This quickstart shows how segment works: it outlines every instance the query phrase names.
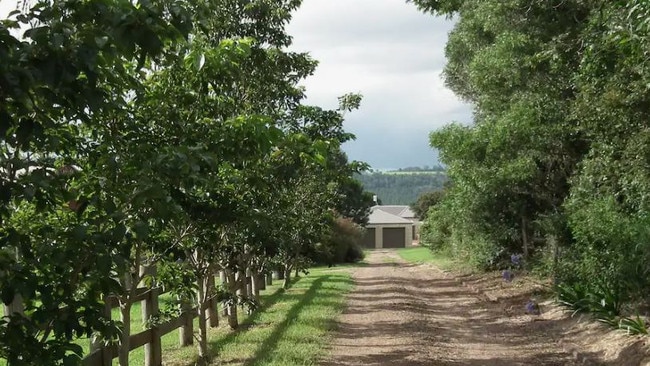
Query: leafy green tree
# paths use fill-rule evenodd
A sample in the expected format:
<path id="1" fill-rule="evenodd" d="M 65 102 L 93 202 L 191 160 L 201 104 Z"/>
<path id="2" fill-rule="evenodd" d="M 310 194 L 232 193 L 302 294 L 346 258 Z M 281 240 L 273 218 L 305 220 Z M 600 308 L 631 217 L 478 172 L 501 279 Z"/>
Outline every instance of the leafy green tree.
<path id="1" fill-rule="evenodd" d="M 557 4 L 511 0 L 498 2 L 467 1 L 445 1 L 437 2 L 415 1 L 423 9 L 450 15 L 456 14 L 461 18 L 450 35 L 446 50 L 449 61 L 445 68 L 446 83 L 453 91 L 476 106 L 475 125 L 470 127 L 453 125 L 431 135 L 432 146 L 441 150 L 441 159 L 449 168 L 448 172 L 454 184 L 447 197 L 459 203 L 451 206 L 462 211 L 453 213 L 465 222 L 456 224 L 465 234 L 464 244 L 474 246 L 470 252 L 481 256 L 483 265 L 494 265 L 509 252 L 523 252 L 526 257 L 533 254 L 537 240 L 547 235 L 536 223 L 548 215 L 559 211 L 569 190 L 568 182 L 585 150 L 586 144 L 576 129 L 576 118 L 570 113 L 574 92 L 571 77 L 579 62 L 577 50 L 582 46 L 574 40 L 585 26 L 583 20 L 588 9 L 578 2 L 564 2 Z"/>
<path id="2" fill-rule="evenodd" d="M 648 263 L 646 194 L 648 190 L 647 165 L 647 87 L 650 75 L 643 45 L 649 40 L 648 3 L 643 1 L 616 2 L 606 1 L 543 1 L 413 0 L 421 10 L 458 18 L 446 48 L 448 62 L 444 72 L 447 86 L 475 107 L 475 124 L 471 126 L 452 125 L 431 134 L 432 146 L 438 148 L 454 184 L 441 202 L 432 210 L 425 226 L 431 245 L 455 248 L 481 266 L 495 266 L 509 254 L 518 252 L 552 266 L 556 279 L 592 291 L 595 298 L 618 298 L 617 302 L 647 300 L 650 274 Z"/>
<path id="3" fill-rule="evenodd" d="M 135 242 L 141 242 L 144 231 L 139 217 L 128 217 L 107 197 L 116 194 L 116 201 L 124 197 L 129 185 L 113 191 L 102 186 L 106 182 L 91 176 L 92 169 L 83 164 L 92 148 L 103 138 L 97 131 L 110 128 L 97 122 L 100 115 L 122 115 L 128 109 L 126 96 L 141 88 L 141 79 L 132 77 L 147 61 L 163 53 L 165 44 L 182 41 L 191 27 L 190 5 L 167 1 L 155 1 L 144 4 L 125 1 L 80 3 L 69 1 L 40 4 L 0 23 L 0 53 L 4 61 L 1 66 L 0 143 L 1 168 L 0 245 L 3 249 L 2 266 L 7 273 L 0 282 L 3 303 L 15 301 L 24 303 L 24 315 L 17 313 L 1 320 L 0 355 L 11 364 L 74 364 L 80 360 L 81 349 L 72 342 L 73 338 L 99 331 L 109 338 L 116 337 L 115 327 L 102 316 L 101 293 L 121 292 L 119 284 L 112 275 L 114 254 L 128 252 Z M 23 42 L 14 36 L 21 25 L 27 27 Z"/>
<path id="4" fill-rule="evenodd" d="M 372 199 L 371 195 L 376 194 L 378 198 L 383 204 L 392 205 L 408 205 L 416 201 L 421 194 L 432 191 L 441 189 L 447 180 L 446 173 L 437 171 L 428 171 L 426 172 L 407 172 L 403 173 L 389 172 L 363 172 L 355 176 L 362 184 L 364 189 L 370 192 L 369 198 Z"/>
<path id="5" fill-rule="evenodd" d="M 427 215 L 430 208 L 435 206 L 441 201 L 444 196 L 445 192 L 442 190 L 425 193 L 419 196 L 417 200 L 411 207 L 419 219 L 423 221 L 427 218 Z"/>
<path id="6" fill-rule="evenodd" d="M 644 48 L 650 38 L 649 3 L 641 1 L 623 2 L 598 2 L 599 7 L 592 14 L 582 37 L 589 46 L 583 55 L 576 79 L 580 92 L 574 107 L 575 114 L 581 116 L 581 129 L 590 141 L 590 149 L 572 182 L 571 194 L 566 204 L 570 226 L 576 242 L 562 263 L 564 280 L 594 285 L 605 283 L 614 288 L 618 288 L 622 299 L 635 301 L 648 300 L 647 292 L 650 287 L 650 248 L 647 243 L 647 214 L 649 209 L 647 196 L 650 180 L 647 174 L 648 152 L 648 127 L 650 123 L 647 113 L 650 72 Z"/>
<path id="7" fill-rule="evenodd" d="M 96 341 L 114 342 L 119 339 L 119 364 L 129 365 L 130 329 L 106 318 L 104 304 L 109 294 L 118 300 L 122 324 L 130 325 L 131 304 L 140 283 L 162 283 L 201 310 L 216 293 L 210 280 L 218 269 L 240 274 L 248 268 L 260 270 L 281 258 L 288 270 L 305 268 L 304 254 L 327 234 L 334 209 L 344 207 L 342 199 L 347 193 L 343 187 L 362 164 L 341 160 L 340 144 L 353 137 L 342 129 L 343 111 L 358 107 L 360 95 L 343 96 L 340 110 L 332 111 L 300 105 L 304 92 L 296 83 L 313 72 L 316 64 L 307 54 L 286 51 L 291 39 L 283 29 L 299 1 L 260 1 L 180 2 L 164 0 L 144 3 L 95 1 L 81 4 L 72 0 L 41 4 L 0 24 L 0 54 L 5 62 L 0 67 L 0 221 L 0 292 L 4 303 L 24 304 L 24 309 L 0 320 L 0 356 L 13 364 L 79 364 L 82 354 L 74 339 L 93 335 Z M 205 313 L 199 315 L 199 362 L 209 360 Z M 9 31 L 34 21 L 40 24 L 24 33 L 28 41 L 23 43 Z M 229 280 L 228 296 L 233 299 L 244 278 Z M 158 264 L 161 275 L 153 276 L 146 268 Z M 362 218 L 362 211 L 349 211 Z"/>

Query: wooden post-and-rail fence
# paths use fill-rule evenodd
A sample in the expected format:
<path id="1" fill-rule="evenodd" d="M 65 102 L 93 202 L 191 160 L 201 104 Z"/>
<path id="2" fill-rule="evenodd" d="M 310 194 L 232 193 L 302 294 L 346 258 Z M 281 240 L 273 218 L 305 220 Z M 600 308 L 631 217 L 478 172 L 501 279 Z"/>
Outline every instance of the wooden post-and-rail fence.
<path id="1" fill-rule="evenodd" d="M 161 340 L 163 336 L 179 328 L 179 342 L 181 346 L 187 346 L 193 344 L 194 330 L 193 321 L 198 315 L 199 309 L 186 302 L 181 302 L 181 312 L 180 316 L 159 324 L 152 324 L 150 328 L 130 336 L 129 352 L 144 346 L 145 366 L 162 366 L 162 344 Z M 113 359 L 118 357 L 118 344 L 106 345 L 96 339 L 90 339 L 90 352 L 83 360 L 83 366 L 111 366 Z M 132 299 L 132 303 L 141 302 L 142 319 L 145 322 L 159 315 L 159 298 L 163 293 L 160 288 L 141 287 L 136 290 L 135 295 Z M 246 291 L 246 296 L 254 297 L 262 288 L 272 284 L 272 274 L 259 274 L 257 281 L 259 286 L 252 286 L 254 281 L 251 277 L 252 271 L 246 270 L 246 280 L 242 283 L 241 290 Z M 207 302 L 201 311 L 206 312 L 209 326 L 213 328 L 219 326 L 217 311 L 217 301 L 213 299 Z M 24 315 L 22 300 L 18 295 L 10 305 L 5 306 L 4 311 L 6 316 L 16 313 Z M 112 316 L 112 309 L 120 306 L 117 298 L 113 296 L 107 296 L 105 300 L 104 314 L 109 320 Z M 227 306 L 222 303 L 223 314 L 227 316 Z M 221 284 L 227 277 L 220 273 Z M 123 324 L 124 327 L 130 327 L 132 324 Z"/>

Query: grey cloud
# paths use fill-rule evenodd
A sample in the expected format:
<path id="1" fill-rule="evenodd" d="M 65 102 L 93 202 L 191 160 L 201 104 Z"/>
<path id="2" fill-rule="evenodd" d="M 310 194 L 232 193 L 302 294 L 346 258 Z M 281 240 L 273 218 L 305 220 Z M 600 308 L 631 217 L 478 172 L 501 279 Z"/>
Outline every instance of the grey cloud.
<path id="1" fill-rule="evenodd" d="M 370 69 L 377 72 L 400 73 L 410 74 L 442 68 L 445 63 L 445 57 L 442 50 L 424 42 L 398 43 L 392 44 L 385 41 L 376 45 L 351 45 L 346 43 L 335 48 L 323 49 L 310 53 L 316 59 L 337 60 L 333 63 L 322 66 L 353 65 Z M 389 44 L 391 49 L 386 49 Z"/>
<path id="2" fill-rule="evenodd" d="M 368 162 L 373 168 L 395 168 L 418 165 L 436 165 L 437 153 L 429 146 L 429 137 L 430 133 L 451 122 L 469 123 L 472 117 L 471 112 L 465 108 L 459 108 L 443 114 L 434 114 L 416 119 L 417 123 L 408 116 L 402 116 L 398 113 L 387 114 L 379 112 L 375 114 L 361 111 L 350 116 L 345 123 L 345 129 L 356 135 L 358 139 L 344 144 L 344 149 L 351 159 Z"/>
<path id="3" fill-rule="evenodd" d="M 420 13 L 413 5 L 401 0 L 305 0 L 303 6 L 295 15 L 288 29 L 295 39 L 292 49 L 309 52 L 320 64 L 315 74 L 304 82 L 307 89 L 308 102 L 329 108 L 336 107 L 336 97 L 347 92 L 361 92 L 364 96 L 361 109 L 347 116 L 345 127 L 357 136 L 357 140 L 344 146 L 351 159 L 366 161 L 376 168 L 399 167 L 411 165 L 433 165 L 437 154 L 429 147 L 428 136 L 430 132 L 452 121 L 471 123 L 471 109 L 444 87 L 441 71 L 445 64 L 444 49 L 448 34 L 454 22 Z"/>
<path id="4" fill-rule="evenodd" d="M 297 33 L 297 38 L 314 45 L 314 41 L 324 47 L 338 45 L 340 38 L 349 44 L 367 44 L 377 40 L 392 42 L 407 41 L 431 38 L 427 36 L 433 31 L 437 34 L 446 34 L 452 27 L 452 23 L 440 18 L 436 19 L 421 13 L 412 4 L 407 4 L 402 0 L 306 0 L 291 25 L 299 30 L 308 28 L 309 32 L 305 35 Z M 444 37 L 439 37 L 440 43 L 444 46 Z"/>
<path id="5" fill-rule="evenodd" d="M 397 168 L 408 166 L 416 166 L 433 165 L 437 164 L 437 152 L 433 150 L 429 147 L 429 131 L 423 130 L 419 131 L 417 130 L 403 131 L 403 133 L 396 136 L 396 132 L 382 129 L 369 129 L 364 131 L 357 131 L 357 134 L 363 134 L 364 141 L 358 140 L 346 143 L 343 148 L 351 159 L 367 162 L 371 167 L 376 169 Z M 398 143 L 395 142 L 396 137 L 400 138 Z"/>

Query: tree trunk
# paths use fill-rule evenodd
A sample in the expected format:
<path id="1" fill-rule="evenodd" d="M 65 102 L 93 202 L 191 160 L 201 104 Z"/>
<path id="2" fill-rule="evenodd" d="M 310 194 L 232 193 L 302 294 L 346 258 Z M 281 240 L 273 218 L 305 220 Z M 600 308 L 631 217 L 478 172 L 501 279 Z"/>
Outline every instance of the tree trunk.
<path id="1" fill-rule="evenodd" d="M 129 364 L 130 341 L 131 331 L 130 327 L 131 319 L 131 314 L 130 314 L 132 305 L 130 299 L 125 302 L 120 304 L 121 320 L 123 324 L 122 334 L 121 335 L 118 356 L 120 366 L 128 366 Z"/>
<path id="2" fill-rule="evenodd" d="M 548 239 L 550 245 L 553 251 L 553 267 L 552 271 L 553 283 L 556 287 L 559 283 L 558 279 L 559 257 L 559 246 L 558 241 L 556 236 L 552 235 L 550 235 Z"/>
<path id="3" fill-rule="evenodd" d="M 199 327 L 198 340 L 199 365 L 206 365 L 209 358 L 208 356 L 207 337 L 207 316 L 206 318 L 207 311 L 203 311 L 204 307 L 210 302 L 207 299 L 207 285 L 208 279 L 204 278 L 198 278 L 199 285 L 198 288 L 198 323 Z"/>
<path id="4" fill-rule="evenodd" d="M 523 253 L 524 259 L 528 259 L 529 257 L 529 245 L 528 232 L 527 221 L 525 216 L 522 216 L 522 237 Z"/>
<path id="5" fill-rule="evenodd" d="M 290 287 L 291 275 L 291 267 L 287 265 L 287 266 L 284 267 L 284 275 L 283 273 L 284 278 L 283 287 L 284 289 L 288 289 Z"/>

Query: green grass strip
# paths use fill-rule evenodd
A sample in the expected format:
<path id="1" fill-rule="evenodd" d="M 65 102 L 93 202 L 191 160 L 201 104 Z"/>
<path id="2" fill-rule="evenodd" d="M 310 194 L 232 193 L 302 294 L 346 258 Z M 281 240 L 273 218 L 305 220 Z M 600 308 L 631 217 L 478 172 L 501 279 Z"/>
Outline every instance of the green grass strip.
<path id="1" fill-rule="evenodd" d="M 225 326 L 226 319 L 221 317 L 222 327 L 209 330 L 210 347 L 215 357 L 212 364 L 217 366 L 221 364 L 250 366 L 255 365 L 315 365 L 324 354 L 329 341 L 330 332 L 335 326 L 336 319 L 344 307 L 344 297 L 354 286 L 346 266 L 329 268 L 317 268 L 310 270 L 309 276 L 303 276 L 294 282 L 291 288 L 286 291 L 280 288 L 281 281 L 275 281 L 274 285 L 262 292 L 260 308 L 252 314 L 240 316 L 241 325 L 239 330 L 233 332 Z M 179 347 L 177 330 L 163 337 L 162 342 L 164 364 L 176 366 L 194 365 L 197 355 L 196 346 Z M 134 304 L 132 311 L 132 331 L 137 334 L 142 328 L 139 304 Z M 129 364 L 141 366 L 144 362 L 144 349 L 140 348 L 131 352 Z M 86 352 L 88 340 L 78 340 Z M 119 318 L 116 308 L 113 317 Z M 195 332 L 198 328 L 197 319 L 195 321 Z M 117 359 L 113 359 L 113 365 L 117 365 Z M 0 360 L 0 366 L 6 360 Z"/>
<path id="2" fill-rule="evenodd" d="M 443 253 L 434 252 L 425 247 L 415 247 L 411 248 L 406 248 L 397 250 L 397 253 L 401 258 L 410 263 L 422 264 L 423 263 L 430 263 L 444 270 L 458 269 L 459 263 L 451 257 Z"/>
<path id="3" fill-rule="evenodd" d="M 335 326 L 336 319 L 344 307 L 344 295 L 354 287 L 349 272 L 340 270 L 319 268 L 311 271 L 309 275 L 301 278 L 286 292 L 281 290 L 262 300 L 263 308 L 246 319 L 242 330 L 222 335 L 212 339 L 212 348 L 218 356 L 212 364 L 219 364 L 255 366 L 315 365 L 323 355 L 328 344 L 330 332 Z"/>

